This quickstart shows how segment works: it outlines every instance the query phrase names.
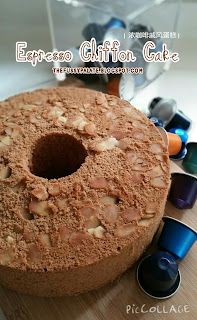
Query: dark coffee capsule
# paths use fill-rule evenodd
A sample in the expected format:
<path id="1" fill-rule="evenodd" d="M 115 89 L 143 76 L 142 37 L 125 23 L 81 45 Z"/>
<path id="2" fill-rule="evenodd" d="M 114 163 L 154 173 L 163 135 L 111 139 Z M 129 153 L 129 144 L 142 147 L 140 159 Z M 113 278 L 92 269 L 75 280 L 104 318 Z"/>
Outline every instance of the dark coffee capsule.
<path id="1" fill-rule="evenodd" d="M 106 31 L 105 27 L 99 24 L 95 23 L 90 23 L 83 29 L 82 34 L 87 41 L 89 41 L 92 39 L 90 38 L 95 38 L 97 43 L 101 43 L 103 41 L 104 35 Z"/>
<path id="2" fill-rule="evenodd" d="M 176 293 L 180 285 L 181 280 L 181 276 L 179 271 L 178 266 L 173 256 L 166 252 L 159 251 L 142 259 L 138 266 L 137 271 L 137 280 L 140 287 L 145 293 L 153 298 L 160 299 L 165 299 L 170 297 Z"/>
<path id="3" fill-rule="evenodd" d="M 185 170 L 190 173 L 195 174 L 197 174 L 197 142 L 188 142 L 186 146 L 187 151 L 187 155 L 186 155 L 182 164 Z"/>

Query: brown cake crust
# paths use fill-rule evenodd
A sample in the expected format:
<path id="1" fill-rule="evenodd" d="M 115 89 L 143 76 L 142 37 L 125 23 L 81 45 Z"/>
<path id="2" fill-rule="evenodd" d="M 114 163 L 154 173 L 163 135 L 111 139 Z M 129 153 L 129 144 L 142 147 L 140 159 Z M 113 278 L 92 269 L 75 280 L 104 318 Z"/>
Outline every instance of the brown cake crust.
<path id="1" fill-rule="evenodd" d="M 116 278 L 137 260 L 151 241 L 163 214 L 170 179 L 168 153 L 159 131 L 143 114 L 126 102 L 116 97 L 86 89 L 70 88 L 52 88 L 22 94 L 8 99 L 0 104 L 0 272 L 0 282 L 10 288 L 26 293 L 45 296 L 53 296 L 78 293 L 99 287 Z"/>

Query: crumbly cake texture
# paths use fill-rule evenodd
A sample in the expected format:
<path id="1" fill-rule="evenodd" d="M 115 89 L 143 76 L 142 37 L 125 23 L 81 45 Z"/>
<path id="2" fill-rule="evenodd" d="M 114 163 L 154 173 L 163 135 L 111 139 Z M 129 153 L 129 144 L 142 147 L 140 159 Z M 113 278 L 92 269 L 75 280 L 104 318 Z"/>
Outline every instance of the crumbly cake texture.
<path id="1" fill-rule="evenodd" d="M 150 243 L 158 227 L 163 214 L 170 180 L 169 160 L 166 146 L 159 132 L 149 119 L 127 102 L 116 97 L 87 89 L 71 88 L 50 88 L 22 94 L 10 98 L 0 104 L 0 280 L 2 284 L 20 292 L 43 296 L 70 295 L 97 288 L 115 279 L 136 261 Z"/>

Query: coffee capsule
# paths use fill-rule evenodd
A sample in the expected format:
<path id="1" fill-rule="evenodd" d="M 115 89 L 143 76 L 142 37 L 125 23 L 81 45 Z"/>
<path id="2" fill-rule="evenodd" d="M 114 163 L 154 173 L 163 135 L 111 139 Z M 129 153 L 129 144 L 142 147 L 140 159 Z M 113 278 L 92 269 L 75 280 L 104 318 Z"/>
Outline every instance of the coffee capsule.
<path id="1" fill-rule="evenodd" d="M 168 131 L 170 132 L 178 135 L 181 139 L 182 143 L 185 143 L 183 144 L 187 143 L 188 139 L 188 137 L 189 137 L 187 132 L 184 130 L 180 128 L 172 128 Z"/>
<path id="2" fill-rule="evenodd" d="M 183 259 L 187 254 L 197 239 L 197 232 L 186 224 L 174 218 L 165 216 L 163 219 L 164 221 L 164 225 L 160 236 L 158 242 L 158 247 L 162 250 L 166 251 L 172 254 L 177 260 L 179 259 Z"/>
<path id="3" fill-rule="evenodd" d="M 95 38 L 97 43 L 101 43 L 102 42 L 106 31 L 105 27 L 99 24 L 95 23 L 88 23 L 90 24 L 86 25 L 82 32 L 83 37 L 88 41 L 92 40 L 91 39 L 91 38 Z"/>
<path id="4" fill-rule="evenodd" d="M 193 176 L 183 173 L 172 173 L 171 178 L 172 179 L 171 186 L 169 194 L 169 199 L 173 204 L 176 207 L 180 209 L 188 209 L 193 207 L 195 203 L 197 196 L 197 178 Z"/>
<path id="5" fill-rule="evenodd" d="M 182 164 L 185 170 L 190 173 L 195 174 L 197 174 L 197 142 L 190 142 L 186 144 L 187 154 L 184 159 Z"/>
<path id="6" fill-rule="evenodd" d="M 155 117 L 151 117 L 153 116 L 149 117 L 149 119 L 153 122 L 156 127 L 163 127 L 163 122 L 159 119 Z"/>
<path id="7" fill-rule="evenodd" d="M 163 127 L 159 127 L 159 125 L 157 128 L 162 136 L 163 139 L 168 149 L 169 156 L 171 157 L 175 157 L 180 154 L 180 153 L 182 149 L 183 144 L 180 137 L 177 135 L 173 133 L 167 132 Z"/>
<path id="8" fill-rule="evenodd" d="M 192 121 L 191 120 L 190 118 L 185 115 L 182 111 L 178 110 L 177 111 L 173 117 L 165 127 L 168 132 L 171 128 L 180 128 L 184 130 L 188 130 L 191 126 Z"/>
<path id="9" fill-rule="evenodd" d="M 181 275 L 176 262 L 173 256 L 166 252 L 159 251 L 147 256 L 141 260 L 137 268 L 137 280 L 140 287 L 145 293 L 153 298 L 160 299 L 165 299 L 170 297 L 176 293 L 179 288 L 181 281 Z"/>
<path id="10" fill-rule="evenodd" d="M 113 17 L 103 26 L 107 29 L 116 28 L 121 28 L 126 29 L 126 25 L 124 21 L 115 17 Z"/>
<path id="11" fill-rule="evenodd" d="M 154 99 L 153 100 L 149 106 L 150 115 L 153 116 L 154 116 L 163 121 L 165 127 L 166 126 L 168 122 L 169 123 L 174 116 L 177 110 L 177 106 L 175 100 L 171 99 L 165 99 L 158 97 Z"/>
<path id="12" fill-rule="evenodd" d="M 150 33 L 154 32 L 154 31 L 153 27 L 149 25 L 145 25 L 141 24 L 131 23 L 129 27 L 129 31 L 132 32 L 136 33 L 137 32 Z"/>
<path id="13" fill-rule="evenodd" d="M 170 156 L 173 156 L 178 154 L 181 150 L 182 146 L 182 142 L 180 136 L 179 136 L 176 134 L 169 132 L 167 132 L 168 140 L 168 151 Z"/>
<path id="14" fill-rule="evenodd" d="M 187 149 L 186 148 L 185 143 L 182 143 L 182 147 L 179 153 L 175 155 L 171 155 L 170 158 L 176 161 L 176 160 L 179 161 L 184 159 L 187 153 Z"/>
<path id="15" fill-rule="evenodd" d="M 175 100 L 173 99 L 165 99 L 158 97 L 154 99 L 153 100 L 149 106 L 150 115 L 156 117 L 164 122 L 164 126 L 167 131 L 168 131 L 172 128 L 180 128 L 184 130 L 188 130 L 189 129 L 191 125 L 191 121 L 182 111 L 178 110 L 177 109 L 177 105 Z"/>

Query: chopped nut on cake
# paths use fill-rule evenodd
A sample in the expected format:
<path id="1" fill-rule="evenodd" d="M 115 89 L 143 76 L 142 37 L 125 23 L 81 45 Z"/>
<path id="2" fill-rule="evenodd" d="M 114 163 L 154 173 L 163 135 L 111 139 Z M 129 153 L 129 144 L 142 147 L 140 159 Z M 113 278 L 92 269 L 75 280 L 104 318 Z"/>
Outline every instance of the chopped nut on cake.
<path id="1" fill-rule="evenodd" d="M 48 194 L 47 190 L 46 189 L 43 185 L 40 185 L 38 186 L 31 191 L 31 194 L 36 198 L 39 200 L 47 200 L 49 195 Z"/>
<path id="2" fill-rule="evenodd" d="M 0 164 L 0 179 L 6 179 L 10 177 L 11 173 L 11 168 L 10 170 L 9 166 L 5 166 Z"/>
<path id="3" fill-rule="evenodd" d="M 95 236 L 97 238 L 103 238 L 103 237 L 105 233 L 106 232 L 104 227 L 100 226 L 97 226 L 99 227 L 93 228 L 88 229 L 88 233 Z"/>
<path id="4" fill-rule="evenodd" d="M 12 144 L 12 140 L 10 136 L 0 136 L 0 148 L 3 148 L 11 145 Z"/>
<path id="5" fill-rule="evenodd" d="M 125 237 L 129 236 L 135 231 L 136 227 L 136 226 L 131 223 L 127 223 L 129 224 L 125 224 L 117 228 L 116 233 L 115 231 L 116 236 L 121 237 Z"/>
<path id="6" fill-rule="evenodd" d="M 29 209 L 31 213 L 36 214 L 40 216 L 41 216 L 45 217 L 49 215 L 50 213 L 51 212 L 47 201 L 42 201 L 32 200 L 29 205 Z"/>
<path id="7" fill-rule="evenodd" d="M 97 152 L 101 152 L 109 150 L 111 150 L 115 147 L 118 146 L 118 142 L 115 137 L 110 137 L 105 140 L 98 142 L 100 141 L 96 142 L 96 141 L 90 144 L 90 149 L 95 151 Z"/>
<path id="8" fill-rule="evenodd" d="M 103 189 L 107 188 L 108 184 L 107 180 L 103 177 L 98 177 L 100 176 L 96 177 L 90 180 L 90 187 L 94 188 L 95 189 Z"/>

